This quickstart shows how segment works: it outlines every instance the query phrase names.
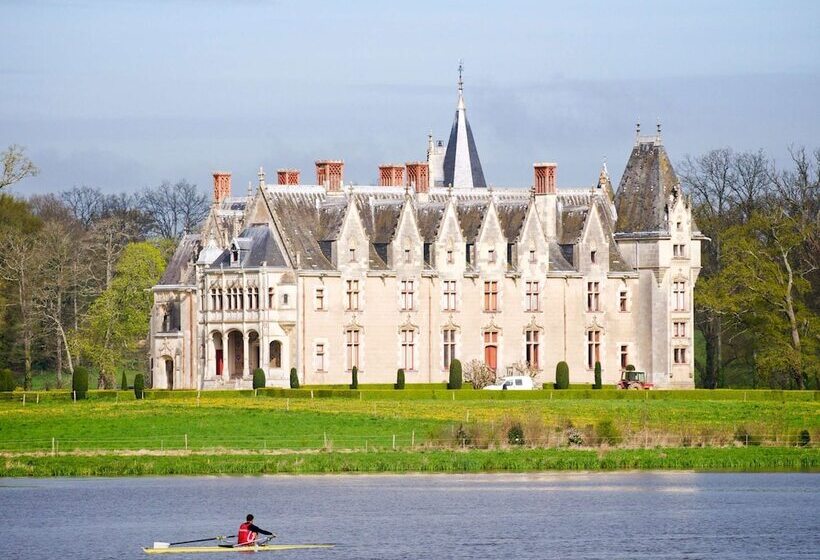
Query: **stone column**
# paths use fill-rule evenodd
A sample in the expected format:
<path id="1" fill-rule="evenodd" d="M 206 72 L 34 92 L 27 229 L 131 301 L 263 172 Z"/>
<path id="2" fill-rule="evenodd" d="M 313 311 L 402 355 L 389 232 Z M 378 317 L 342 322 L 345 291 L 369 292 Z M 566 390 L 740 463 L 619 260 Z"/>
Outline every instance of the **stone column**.
<path id="1" fill-rule="evenodd" d="M 249 365 L 249 332 L 242 332 L 244 349 L 243 356 L 243 372 L 242 374 L 243 378 L 247 378 L 250 376 Z"/>

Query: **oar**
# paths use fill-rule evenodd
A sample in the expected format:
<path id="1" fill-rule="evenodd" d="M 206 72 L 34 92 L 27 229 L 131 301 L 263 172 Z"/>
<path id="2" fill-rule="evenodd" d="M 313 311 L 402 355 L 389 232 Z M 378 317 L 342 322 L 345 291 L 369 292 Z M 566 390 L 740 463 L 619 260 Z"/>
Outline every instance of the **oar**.
<path id="1" fill-rule="evenodd" d="M 235 537 L 237 535 L 233 535 L 229 536 L 221 536 L 209 538 L 200 539 L 167 543 L 165 542 L 154 542 L 154 548 L 167 548 L 171 546 L 177 545 L 197 543 L 218 540 L 223 540 Z"/>

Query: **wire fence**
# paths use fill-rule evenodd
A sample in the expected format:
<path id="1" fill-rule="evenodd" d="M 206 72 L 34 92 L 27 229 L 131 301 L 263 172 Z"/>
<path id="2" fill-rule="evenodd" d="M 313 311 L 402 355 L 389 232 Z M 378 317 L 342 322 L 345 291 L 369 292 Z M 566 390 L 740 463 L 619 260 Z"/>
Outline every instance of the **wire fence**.
<path id="1" fill-rule="evenodd" d="M 533 437 L 515 432 L 478 436 L 464 432 L 459 428 L 449 437 L 418 436 L 416 432 L 391 434 L 352 435 L 327 433 L 265 438 L 221 438 L 202 436 L 191 437 L 187 434 L 120 438 L 38 438 L 0 441 L 0 454 L 66 454 L 145 453 L 149 454 L 214 453 L 272 453 L 325 451 L 370 452 L 398 450 L 404 451 L 450 449 L 560 448 L 612 448 L 639 449 L 681 447 L 786 447 L 817 448 L 816 444 L 807 432 L 792 434 L 727 434 L 706 436 L 666 434 L 647 432 L 603 436 L 584 434 L 576 430 Z"/>

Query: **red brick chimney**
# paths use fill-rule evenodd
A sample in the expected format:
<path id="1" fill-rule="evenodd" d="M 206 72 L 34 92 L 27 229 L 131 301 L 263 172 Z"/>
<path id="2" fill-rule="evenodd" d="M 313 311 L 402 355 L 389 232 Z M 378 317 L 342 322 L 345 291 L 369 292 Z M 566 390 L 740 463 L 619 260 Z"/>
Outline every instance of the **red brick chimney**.
<path id="1" fill-rule="evenodd" d="M 231 172 L 214 172 L 213 175 L 214 180 L 213 189 L 213 199 L 215 203 L 219 203 L 225 198 L 231 196 Z"/>
<path id="2" fill-rule="evenodd" d="M 338 192 L 342 190 L 344 162 L 341 160 L 320 160 L 315 162 L 316 166 L 316 170 L 317 184 L 325 187 L 328 192 Z"/>
<path id="3" fill-rule="evenodd" d="M 396 164 L 384 164 L 379 166 L 379 186 L 402 186 L 404 182 L 404 166 Z"/>
<path id="4" fill-rule="evenodd" d="M 536 195 L 543 194 L 556 194 L 556 181 L 557 163 L 533 163 L 534 171 L 534 191 Z"/>
<path id="5" fill-rule="evenodd" d="M 277 169 L 277 185 L 296 185 L 300 184 L 300 171 L 297 169 Z"/>
<path id="6" fill-rule="evenodd" d="M 407 185 L 412 186 L 417 193 L 425 193 L 429 191 L 429 166 L 427 162 L 406 162 L 407 176 Z"/>

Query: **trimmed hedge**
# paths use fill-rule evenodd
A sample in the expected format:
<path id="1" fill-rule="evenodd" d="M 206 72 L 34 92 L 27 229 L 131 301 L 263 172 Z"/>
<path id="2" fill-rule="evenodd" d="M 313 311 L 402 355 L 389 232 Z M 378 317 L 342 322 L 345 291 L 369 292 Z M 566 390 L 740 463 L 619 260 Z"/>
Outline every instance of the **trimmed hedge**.
<path id="1" fill-rule="evenodd" d="M 299 380 L 297 371 L 295 367 L 292 367 L 290 371 L 290 385 L 291 389 L 299 389 L 300 383 L 299 385 Z"/>
<path id="2" fill-rule="evenodd" d="M 266 384 L 265 373 L 261 368 L 254 369 L 253 376 L 252 385 L 253 389 L 257 389 L 264 388 Z"/>
<path id="3" fill-rule="evenodd" d="M 461 363 L 458 359 L 454 359 L 450 362 L 449 371 L 449 380 L 447 388 L 451 390 L 457 390 L 462 388 L 463 380 Z"/>
<path id="4" fill-rule="evenodd" d="M 135 376 L 133 386 L 135 397 L 138 400 L 143 399 L 145 392 L 145 383 L 143 374 L 140 373 Z"/>
<path id="5" fill-rule="evenodd" d="M 555 382 L 554 387 L 557 390 L 565 390 L 569 388 L 569 370 L 568 365 L 565 361 L 560 361 L 556 366 Z"/>
<path id="6" fill-rule="evenodd" d="M 405 370 L 401 368 L 397 370 L 397 381 L 394 388 L 398 390 L 405 390 Z"/>
<path id="7" fill-rule="evenodd" d="M 82 366 L 77 366 L 74 370 L 72 377 L 72 390 L 77 400 L 85 399 L 88 392 L 88 370 Z"/>

